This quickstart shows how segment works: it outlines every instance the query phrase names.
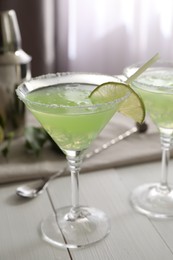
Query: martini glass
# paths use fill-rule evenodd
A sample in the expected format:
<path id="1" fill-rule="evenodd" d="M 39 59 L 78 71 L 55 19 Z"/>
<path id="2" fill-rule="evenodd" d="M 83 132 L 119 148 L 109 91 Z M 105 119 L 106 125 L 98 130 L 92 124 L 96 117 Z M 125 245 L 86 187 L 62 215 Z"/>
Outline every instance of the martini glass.
<path id="1" fill-rule="evenodd" d="M 43 237 L 46 241 L 56 246 L 67 248 L 77 248 L 87 246 L 103 239 L 110 231 L 110 222 L 106 214 L 102 211 L 93 207 L 81 206 L 79 202 L 79 173 L 84 155 L 86 150 L 94 139 L 95 139 L 117 110 L 121 102 L 125 99 L 127 95 L 120 98 L 112 102 L 93 105 L 88 97 L 91 92 L 97 85 L 110 81 L 119 81 L 116 77 L 97 74 L 81 73 L 61 73 L 59 74 L 50 74 L 32 79 L 31 81 L 22 83 L 17 90 L 17 95 L 25 104 L 66 155 L 71 173 L 71 182 L 72 202 L 71 206 L 67 206 L 56 210 L 53 214 L 44 219 L 41 224 L 41 229 Z"/>
<path id="2" fill-rule="evenodd" d="M 138 187 L 132 192 L 130 200 L 134 208 L 138 211 L 150 217 L 157 218 L 162 218 L 164 219 L 173 217 L 173 188 L 168 182 L 168 169 L 170 157 L 170 150 L 173 144 L 173 63 L 164 61 L 156 62 L 155 65 L 145 71 L 137 80 L 133 81 L 132 86 L 135 91 L 142 97 L 147 110 L 151 118 L 158 128 L 160 133 L 160 137 L 162 153 L 162 158 L 161 177 L 160 182 L 156 183 L 151 183 L 142 185 Z M 124 73 L 128 77 L 131 75 L 139 68 L 140 64 L 135 64 L 125 69 Z"/>

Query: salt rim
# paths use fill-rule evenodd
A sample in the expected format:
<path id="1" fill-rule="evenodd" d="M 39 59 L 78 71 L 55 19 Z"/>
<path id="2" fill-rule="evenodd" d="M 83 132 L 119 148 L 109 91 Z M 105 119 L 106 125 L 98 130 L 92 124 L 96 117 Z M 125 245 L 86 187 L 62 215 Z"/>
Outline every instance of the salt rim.
<path id="1" fill-rule="evenodd" d="M 131 83 L 131 85 L 135 85 L 136 87 L 137 88 L 145 90 L 149 89 L 150 91 L 150 92 L 154 91 L 158 93 L 165 93 L 165 90 L 167 94 L 172 93 L 173 93 L 173 85 L 161 85 L 155 84 L 155 85 L 151 83 L 147 83 L 143 82 L 142 78 L 142 74 L 141 77 L 138 78 Z M 157 67 L 159 71 L 162 71 L 166 69 L 170 71 L 172 71 L 172 75 L 173 77 L 173 62 L 167 61 L 159 61 L 155 64 L 157 65 L 161 64 L 163 65 L 162 67 L 156 66 L 149 68 L 148 71 L 144 72 L 143 76 L 144 75 L 146 75 L 151 72 L 157 69 Z M 133 69 L 137 69 L 140 65 L 140 63 L 136 63 L 138 64 L 134 64 L 127 68 L 125 69 L 128 70 Z M 171 65 L 172 67 L 168 67 L 168 65 Z M 127 76 L 127 72 L 126 71 L 125 76 Z M 139 85 L 139 86 L 137 85 L 138 83 Z M 165 67 L 164 65 L 165 63 Z"/>
<path id="2" fill-rule="evenodd" d="M 60 73 L 51 73 L 35 77 L 32 78 L 24 83 L 21 84 L 17 87 L 16 92 L 16 93 L 20 100 L 22 100 L 24 103 L 33 104 L 37 106 L 43 107 L 54 108 L 54 109 L 61 108 L 69 108 L 74 109 L 78 108 L 84 109 L 88 108 L 89 109 L 93 108 L 95 109 L 100 107 L 104 108 L 104 106 L 110 106 L 114 104 L 117 104 L 124 100 L 130 95 L 130 91 L 127 92 L 127 94 L 120 98 L 118 98 L 113 101 L 103 103 L 88 105 L 78 105 L 74 106 L 51 104 L 44 104 L 39 102 L 27 100 L 27 94 L 37 89 L 34 89 L 25 94 L 22 92 L 22 88 L 26 88 L 27 91 L 27 84 L 34 82 L 36 80 L 45 79 L 49 80 L 63 76 L 73 75 L 71 76 L 80 75 L 102 76 L 106 76 L 111 77 L 120 81 L 119 75 L 115 76 L 108 75 L 99 73 L 83 72 L 64 72 Z M 49 87 L 54 85 L 49 84 L 51 85 L 47 85 L 44 87 Z M 78 82 L 78 84 L 83 84 L 79 82 Z M 59 84 L 58 83 L 54 84 L 55 85 Z M 107 83 L 107 82 L 108 81 L 104 82 Z M 104 83 L 103 81 L 102 85 Z"/>

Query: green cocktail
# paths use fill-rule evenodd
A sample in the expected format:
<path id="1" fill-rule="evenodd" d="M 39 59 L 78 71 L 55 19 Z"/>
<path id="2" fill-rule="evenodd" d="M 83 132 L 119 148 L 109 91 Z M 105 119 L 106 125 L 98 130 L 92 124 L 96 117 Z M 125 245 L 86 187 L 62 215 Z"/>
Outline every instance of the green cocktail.
<path id="1" fill-rule="evenodd" d="M 138 82 L 134 82 L 133 85 L 135 89 L 142 97 L 146 107 L 152 119 L 157 125 L 159 127 L 170 129 L 173 129 L 173 67 L 168 70 L 161 69 L 155 68 L 151 68 L 141 76 L 138 80 Z M 146 89 L 144 85 L 151 85 L 150 89 Z"/>
<path id="2" fill-rule="evenodd" d="M 138 187 L 132 192 L 131 201 L 134 208 L 138 211 L 154 218 L 173 218 L 173 188 L 168 183 L 168 167 L 170 155 L 170 150 L 173 145 L 173 63 L 169 62 L 157 62 L 154 66 L 150 68 L 145 72 L 136 80 L 132 84 L 133 89 L 141 96 L 144 102 L 146 109 L 158 128 L 160 135 L 161 144 L 162 150 L 162 170 L 161 179 L 160 183 L 154 183 L 143 185 Z M 137 64 L 125 69 L 125 74 L 128 78 L 141 65 Z"/>
<path id="3" fill-rule="evenodd" d="M 113 115 L 118 107 L 118 103 L 113 106 L 107 106 L 107 109 L 101 105 L 98 106 L 93 109 L 93 105 L 91 101 L 88 97 L 91 92 L 96 86 L 87 84 L 75 84 L 67 84 L 43 88 L 35 90 L 28 94 L 26 98 L 28 106 L 32 112 L 38 120 L 43 125 L 45 129 L 59 146 L 60 146 L 62 150 L 73 150 L 77 151 L 82 150 L 88 148 L 90 144 L 96 137 Z M 45 104 L 44 108 L 39 104 Z"/>
<path id="4" fill-rule="evenodd" d="M 20 85 L 17 90 L 17 94 L 27 107 L 35 116 L 46 130 L 65 153 L 71 173 L 72 206 L 64 207 L 57 210 L 55 214 L 51 215 L 42 222 L 41 227 L 42 234 L 45 240 L 53 245 L 68 248 L 77 248 L 92 244 L 104 238 L 109 233 L 110 229 L 109 220 L 105 213 L 100 210 L 86 206 L 80 206 L 79 201 L 79 178 L 78 178 L 82 160 L 84 156 L 84 152 L 114 114 L 122 102 L 126 99 L 129 94 L 129 89 L 123 93 L 122 89 L 126 88 L 121 85 L 119 90 L 120 96 L 113 98 L 113 101 L 109 101 L 100 103 L 93 104 L 88 96 L 92 91 L 97 86 L 105 82 L 118 82 L 117 78 L 110 76 L 96 74 L 68 73 L 42 76 L 31 80 Z M 132 92 L 132 102 L 138 98 Z"/>

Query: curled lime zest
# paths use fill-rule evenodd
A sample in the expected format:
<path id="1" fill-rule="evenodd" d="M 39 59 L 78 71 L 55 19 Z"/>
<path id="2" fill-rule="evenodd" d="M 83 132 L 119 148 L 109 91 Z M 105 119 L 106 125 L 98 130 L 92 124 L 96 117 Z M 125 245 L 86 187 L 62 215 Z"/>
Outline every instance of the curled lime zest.
<path id="1" fill-rule="evenodd" d="M 159 59 L 160 57 L 159 53 L 156 53 L 154 56 L 143 65 L 132 75 L 125 81 L 126 84 L 130 84 L 131 83 L 137 78 L 147 69 Z"/>

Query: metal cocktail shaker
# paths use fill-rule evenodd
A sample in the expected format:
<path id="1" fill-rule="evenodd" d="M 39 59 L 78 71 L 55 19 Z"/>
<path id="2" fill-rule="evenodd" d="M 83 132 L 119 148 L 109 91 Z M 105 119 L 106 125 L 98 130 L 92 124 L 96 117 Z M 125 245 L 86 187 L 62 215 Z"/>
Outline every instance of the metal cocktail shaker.
<path id="1" fill-rule="evenodd" d="M 24 80 L 29 80 L 31 76 L 31 68 L 30 70 L 31 57 L 22 50 L 21 42 L 21 38 L 20 31 L 15 11 L 13 10 L 6 11 L 0 12 L 0 126 L 4 128 L 6 135 L 9 131 L 13 131 L 16 136 L 20 136 L 23 132 L 25 120 L 25 109 L 23 103 L 17 97 L 15 91 L 16 87 Z"/>

